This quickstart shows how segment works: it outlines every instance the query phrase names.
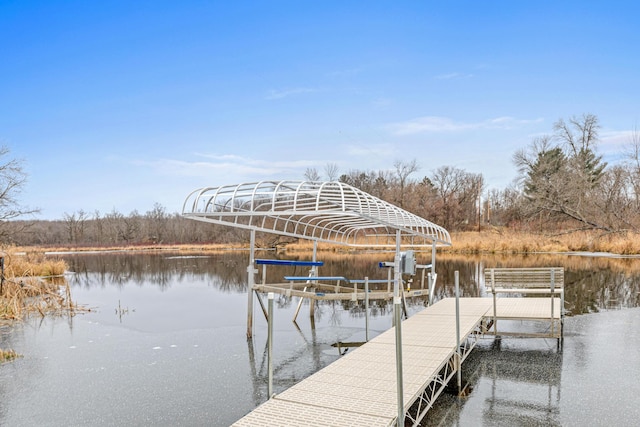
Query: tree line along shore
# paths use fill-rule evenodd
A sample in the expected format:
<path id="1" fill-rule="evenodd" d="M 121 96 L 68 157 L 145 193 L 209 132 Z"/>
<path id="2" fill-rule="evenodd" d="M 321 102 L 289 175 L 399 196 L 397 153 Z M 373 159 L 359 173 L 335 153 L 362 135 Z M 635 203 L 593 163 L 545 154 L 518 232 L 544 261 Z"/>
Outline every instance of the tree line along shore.
<path id="1" fill-rule="evenodd" d="M 634 255 L 640 252 L 635 242 L 640 229 L 640 133 L 633 131 L 627 144 L 621 148 L 615 164 L 608 164 L 598 152 L 600 123 L 595 115 L 584 114 L 566 121 L 561 119 L 554 124 L 550 134 L 535 138 L 529 145 L 513 153 L 513 162 L 519 173 L 511 185 L 502 189 L 488 189 L 483 175 L 452 166 L 442 166 L 423 176 L 418 160 L 394 162 L 391 169 L 374 171 L 351 169 L 341 174 L 336 164 L 326 164 L 323 177 L 315 168 L 308 168 L 303 177 L 307 180 L 337 180 L 353 186 L 440 225 L 460 236 L 451 250 L 470 251 L 600 251 Z M 124 214 L 114 209 L 108 213 L 84 211 L 66 212 L 60 220 L 21 219 L 19 206 L 12 206 L 12 216 L 0 222 L 0 243 L 22 246 L 65 247 L 113 247 L 151 245 L 235 245 L 246 241 L 246 233 L 238 229 L 188 220 L 157 203 L 149 211 Z M 276 236 L 263 236 L 263 247 L 277 247 L 292 242 Z M 21 171 L 12 160 L 13 172 Z M 510 236 L 515 236 L 516 241 L 509 242 Z M 0 158 L 8 153 L 3 149 Z"/>

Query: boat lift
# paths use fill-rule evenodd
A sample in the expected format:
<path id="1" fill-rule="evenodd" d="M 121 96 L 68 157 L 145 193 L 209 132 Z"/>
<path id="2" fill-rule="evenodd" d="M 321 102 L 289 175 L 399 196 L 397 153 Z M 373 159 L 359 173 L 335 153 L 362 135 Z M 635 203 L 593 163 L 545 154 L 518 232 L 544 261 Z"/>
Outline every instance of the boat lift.
<path id="1" fill-rule="evenodd" d="M 252 338 L 254 292 L 268 292 L 271 308 L 274 292 L 311 298 L 327 297 L 314 292 L 300 291 L 294 287 L 295 280 L 290 280 L 287 289 L 283 286 L 258 285 L 255 281 L 256 272 L 255 245 L 256 232 L 263 232 L 313 241 L 313 258 L 311 262 L 316 262 L 317 244 L 321 242 L 352 247 L 386 249 L 395 248 L 393 267 L 393 293 L 395 334 L 398 425 L 404 425 L 401 313 L 405 291 L 402 284 L 402 274 L 411 268 L 415 271 L 415 258 L 412 265 L 407 253 L 403 254 L 401 249 L 432 249 L 431 277 L 433 286 L 435 282 L 435 255 L 437 246 L 451 246 L 451 239 L 447 230 L 421 217 L 342 182 L 298 181 L 263 181 L 198 189 L 187 196 L 183 206 L 182 215 L 186 218 L 250 230 L 250 260 L 247 268 L 248 282 L 247 337 Z M 348 297 L 358 299 L 360 293 L 357 289 Z M 362 291 L 362 299 L 369 293 Z M 340 292 L 333 293 L 341 297 Z"/>

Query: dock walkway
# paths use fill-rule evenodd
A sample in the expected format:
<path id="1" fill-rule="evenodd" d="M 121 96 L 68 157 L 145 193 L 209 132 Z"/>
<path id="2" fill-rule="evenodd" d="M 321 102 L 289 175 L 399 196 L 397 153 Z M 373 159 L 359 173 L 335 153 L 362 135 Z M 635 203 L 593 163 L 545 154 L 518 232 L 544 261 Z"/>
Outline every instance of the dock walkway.
<path id="1" fill-rule="evenodd" d="M 297 384 L 270 399 L 234 424 L 236 426 L 296 426 L 303 425 L 326 426 L 352 426 L 356 425 L 385 426 L 394 425 L 398 416 L 396 390 L 395 331 L 391 328 L 368 342 Z M 404 403 L 407 420 L 417 424 L 457 371 L 455 298 L 445 298 L 402 322 L 403 381 Z M 493 315 L 493 301 L 489 298 L 460 298 L 461 363 L 474 347 L 484 322 L 489 321 Z M 548 319 L 550 315 L 549 298 L 498 298 L 498 318 Z M 554 313 L 560 313 L 559 305 Z"/>

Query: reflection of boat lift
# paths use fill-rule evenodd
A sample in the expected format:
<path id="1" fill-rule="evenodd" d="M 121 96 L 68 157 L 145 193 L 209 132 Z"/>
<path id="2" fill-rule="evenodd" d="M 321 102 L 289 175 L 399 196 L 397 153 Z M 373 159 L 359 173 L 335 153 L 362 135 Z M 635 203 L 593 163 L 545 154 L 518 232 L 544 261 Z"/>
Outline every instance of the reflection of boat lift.
<path id="1" fill-rule="evenodd" d="M 388 269 L 388 279 L 349 279 L 343 276 L 318 276 L 318 268 L 324 264 L 322 261 L 307 261 L 256 259 L 255 264 L 262 267 L 262 282 L 254 286 L 254 291 L 266 320 L 267 312 L 264 303 L 260 297 L 260 293 L 274 292 L 289 297 L 298 296 L 299 300 L 293 319 L 295 323 L 305 298 L 309 300 L 309 315 L 313 323 L 316 301 L 364 301 L 366 322 L 368 325 L 368 306 L 370 300 L 390 300 L 393 296 L 393 281 L 392 276 L 394 263 L 388 262 L 380 262 L 379 267 Z M 406 297 L 427 296 L 430 305 L 433 301 L 435 284 L 438 275 L 431 271 L 427 276 L 426 271 L 431 270 L 433 263 L 425 265 L 415 263 L 415 257 L 412 250 L 400 253 L 402 273 L 413 276 L 417 269 L 421 270 L 420 288 L 411 290 L 412 279 L 408 280 L 406 288 L 403 281 L 402 303 L 404 316 L 407 317 Z M 312 266 L 308 276 L 284 276 L 284 280 L 289 283 L 273 283 L 267 284 L 267 269 L 268 265 L 281 266 Z M 371 289 L 369 285 L 380 285 L 385 283 L 387 288 L 379 289 Z M 404 259 L 412 259 L 412 264 L 404 267 Z M 425 291 L 425 278 L 428 278 L 428 286 Z"/>
<path id="2" fill-rule="evenodd" d="M 282 372 L 288 372 L 288 368 L 297 363 L 301 367 L 305 368 L 304 372 L 299 377 L 305 377 L 317 371 L 323 367 L 321 357 L 323 353 L 317 341 L 317 336 L 315 328 L 311 328 L 311 337 L 309 338 L 303 333 L 295 322 L 293 322 L 304 342 L 303 346 L 291 354 L 284 360 L 280 361 L 278 365 L 273 367 L 273 380 L 276 380 L 276 385 L 281 389 L 285 389 L 300 381 L 301 378 L 288 376 L 284 377 Z M 255 350 L 255 340 L 251 339 L 247 341 L 249 355 L 249 359 L 251 374 L 253 385 L 253 396 L 256 406 L 261 403 L 268 394 L 267 384 L 268 376 L 268 340 L 265 341 L 265 345 L 259 363 L 256 359 Z M 303 358 L 311 358 L 311 363 L 304 363 Z"/>

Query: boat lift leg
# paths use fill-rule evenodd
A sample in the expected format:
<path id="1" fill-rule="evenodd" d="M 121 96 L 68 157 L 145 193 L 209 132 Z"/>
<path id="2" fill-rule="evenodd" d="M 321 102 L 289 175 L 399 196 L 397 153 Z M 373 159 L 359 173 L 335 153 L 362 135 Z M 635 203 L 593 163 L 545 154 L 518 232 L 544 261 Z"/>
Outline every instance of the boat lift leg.
<path id="1" fill-rule="evenodd" d="M 298 304 L 292 321 L 296 324 L 296 320 L 301 308 L 304 298 L 302 297 L 301 296 Z M 307 288 L 306 285 L 303 290 L 303 292 L 306 292 Z"/>

